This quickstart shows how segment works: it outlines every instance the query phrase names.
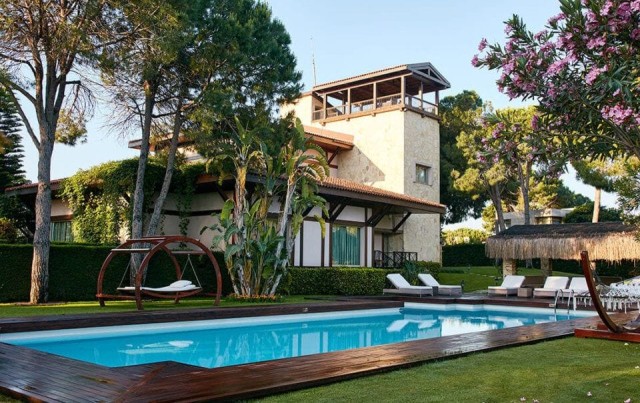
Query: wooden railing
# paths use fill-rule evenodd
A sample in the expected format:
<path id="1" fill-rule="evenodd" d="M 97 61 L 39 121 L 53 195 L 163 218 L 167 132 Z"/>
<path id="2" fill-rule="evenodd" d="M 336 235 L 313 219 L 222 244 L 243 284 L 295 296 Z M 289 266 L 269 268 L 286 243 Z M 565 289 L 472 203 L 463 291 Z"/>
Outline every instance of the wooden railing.
<path id="1" fill-rule="evenodd" d="M 374 267 L 382 267 L 399 268 L 404 266 L 405 262 L 410 261 L 417 262 L 417 252 L 385 252 L 378 250 L 374 250 Z"/>
<path id="2" fill-rule="evenodd" d="M 351 103 L 332 106 L 327 106 L 326 110 L 324 109 L 315 110 L 312 115 L 312 120 L 319 120 L 331 118 L 339 116 L 346 116 L 359 113 L 373 111 L 379 109 L 397 105 L 405 105 L 415 109 L 421 110 L 431 114 L 437 115 L 438 111 L 437 105 L 423 100 L 417 97 L 409 95 L 405 96 L 404 102 L 400 93 L 376 98 L 374 103 L 374 99 L 370 99 Z"/>

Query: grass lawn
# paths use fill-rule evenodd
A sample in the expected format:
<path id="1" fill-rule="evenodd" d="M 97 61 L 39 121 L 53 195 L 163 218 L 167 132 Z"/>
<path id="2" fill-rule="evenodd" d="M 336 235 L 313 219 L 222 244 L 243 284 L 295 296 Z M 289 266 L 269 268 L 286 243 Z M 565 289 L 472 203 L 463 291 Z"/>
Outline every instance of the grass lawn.
<path id="1" fill-rule="evenodd" d="M 496 284 L 496 277 L 501 276 L 502 269 L 491 266 L 485 266 L 483 267 L 447 267 L 443 268 L 439 275 L 439 282 L 442 284 L 459 284 L 464 280 L 464 292 L 470 292 L 482 290 L 487 290 L 487 286 L 499 285 L 502 281 L 501 277 Z M 518 268 L 518 275 L 540 276 L 542 273 L 540 269 L 534 269 Z M 559 272 L 554 271 L 552 274 L 562 276 L 575 276 L 575 274 Z"/>
<path id="2" fill-rule="evenodd" d="M 541 402 L 623 402 L 630 397 L 633 402 L 640 402 L 640 344 L 626 344 L 622 342 L 569 338 L 484 353 L 479 353 L 457 359 L 432 363 L 416 367 L 265 398 L 261 402 L 317 402 L 390 401 L 407 402 L 415 401 L 432 402 Z"/>
<path id="3" fill-rule="evenodd" d="M 97 301 L 87 301 L 83 302 L 55 303 L 43 305 L 36 305 L 8 303 L 0 304 L 0 317 L 12 317 L 46 315 L 63 315 L 97 313 L 130 312 L 136 310 L 135 301 L 107 301 L 105 307 L 100 307 Z M 213 300 L 211 299 L 187 299 L 181 300 L 179 304 L 174 304 L 172 300 L 167 300 L 145 301 L 144 306 L 145 310 L 161 310 L 181 308 L 183 309 L 206 308 L 213 307 Z M 227 300 L 221 299 L 220 307 L 226 307 L 260 305 L 276 305 L 280 303 L 258 303 L 240 302 L 236 300 Z M 283 303 L 296 303 L 309 302 L 312 297 L 295 295 L 283 297 Z"/>

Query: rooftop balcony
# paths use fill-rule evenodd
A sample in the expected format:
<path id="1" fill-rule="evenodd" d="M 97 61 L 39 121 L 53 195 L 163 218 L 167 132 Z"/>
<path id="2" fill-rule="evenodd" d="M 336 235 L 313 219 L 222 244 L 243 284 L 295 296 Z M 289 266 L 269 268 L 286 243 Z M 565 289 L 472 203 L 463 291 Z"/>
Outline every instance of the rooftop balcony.
<path id="1" fill-rule="evenodd" d="M 313 103 L 312 120 L 321 122 L 338 120 L 395 110 L 409 110 L 430 117 L 437 118 L 438 113 L 439 91 L 448 88 L 451 84 L 429 63 L 396 66 L 366 74 L 315 86 L 312 91 Z"/>

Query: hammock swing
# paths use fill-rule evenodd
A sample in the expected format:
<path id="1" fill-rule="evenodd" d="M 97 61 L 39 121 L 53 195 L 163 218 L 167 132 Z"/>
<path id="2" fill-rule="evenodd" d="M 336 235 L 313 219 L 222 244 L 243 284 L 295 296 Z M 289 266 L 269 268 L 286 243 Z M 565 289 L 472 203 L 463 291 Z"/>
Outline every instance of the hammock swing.
<path id="1" fill-rule="evenodd" d="M 166 299 L 174 299 L 176 304 L 181 299 L 201 293 L 203 290 L 191 259 L 191 255 L 207 255 L 213 266 L 216 278 L 216 291 L 214 305 L 219 305 L 222 289 L 221 273 L 217 262 L 211 251 L 198 240 L 184 236 L 172 235 L 170 236 L 161 236 L 145 237 L 138 239 L 130 239 L 112 250 L 105 260 L 98 275 L 97 290 L 96 296 L 101 306 L 105 306 L 105 300 L 135 300 L 138 311 L 143 309 L 141 296 Z M 155 288 L 143 286 L 145 274 L 151 259 L 158 251 L 164 251 L 170 258 L 175 268 L 177 280 L 168 286 Z M 131 257 L 117 289 L 121 294 L 111 294 L 103 292 L 104 275 L 112 260 L 117 254 L 130 254 Z M 133 286 L 123 286 L 124 281 L 131 268 L 131 261 L 134 253 L 144 253 L 145 256 L 141 263 Z M 183 278 L 185 272 L 189 267 L 192 271 L 197 284 Z M 198 249 L 191 248 L 171 250 L 167 245 L 176 244 L 194 246 Z M 183 269 L 176 258 L 176 255 L 188 255 Z"/>
<path id="2" fill-rule="evenodd" d="M 625 310 L 628 303 L 637 302 L 638 295 L 636 295 L 636 291 L 629 293 L 629 288 L 624 296 L 620 291 L 624 290 L 610 291 L 615 287 L 607 288 L 599 287 L 594 278 L 594 274 L 591 268 L 591 264 L 587 252 L 583 251 L 581 254 L 581 265 L 593 303 L 605 327 L 613 334 L 629 334 L 628 338 L 619 338 L 625 340 L 640 342 L 640 316 L 634 320 L 623 324 L 617 324 L 609 315 L 603 301 L 604 299 L 610 309 L 615 301 L 616 308 L 620 307 L 624 304 Z M 575 329 L 575 335 L 581 337 L 598 337 L 598 331 L 591 331 L 583 329 Z M 617 336 L 600 334 L 599 337 L 613 339 L 619 339 L 615 337 Z"/>

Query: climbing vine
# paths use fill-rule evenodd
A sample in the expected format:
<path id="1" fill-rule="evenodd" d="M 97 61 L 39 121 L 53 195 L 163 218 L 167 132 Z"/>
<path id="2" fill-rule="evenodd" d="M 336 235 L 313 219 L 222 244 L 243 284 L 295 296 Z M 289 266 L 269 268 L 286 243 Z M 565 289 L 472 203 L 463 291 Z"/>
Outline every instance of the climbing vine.
<path id="1" fill-rule="evenodd" d="M 75 240 L 81 242 L 111 244 L 117 243 L 123 233 L 128 233 L 130 227 L 131 211 L 131 196 L 134 190 L 137 165 L 137 158 L 120 161 L 110 162 L 93 167 L 87 170 L 82 170 L 65 180 L 62 185 L 61 196 L 68 204 L 73 213 L 72 231 Z M 188 224 L 188 213 L 195 188 L 195 180 L 198 174 L 204 172 L 203 165 L 186 165 L 176 170 L 178 174 L 174 181 L 173 191 L 177 194 L 177 203 L 180 214 L 180 229 L 183 234 Z M 165 169 L 159 160 L 150 160 L 145 177 L 145 212 L 151 205 L 153 193 L 160 189 Z"/>

